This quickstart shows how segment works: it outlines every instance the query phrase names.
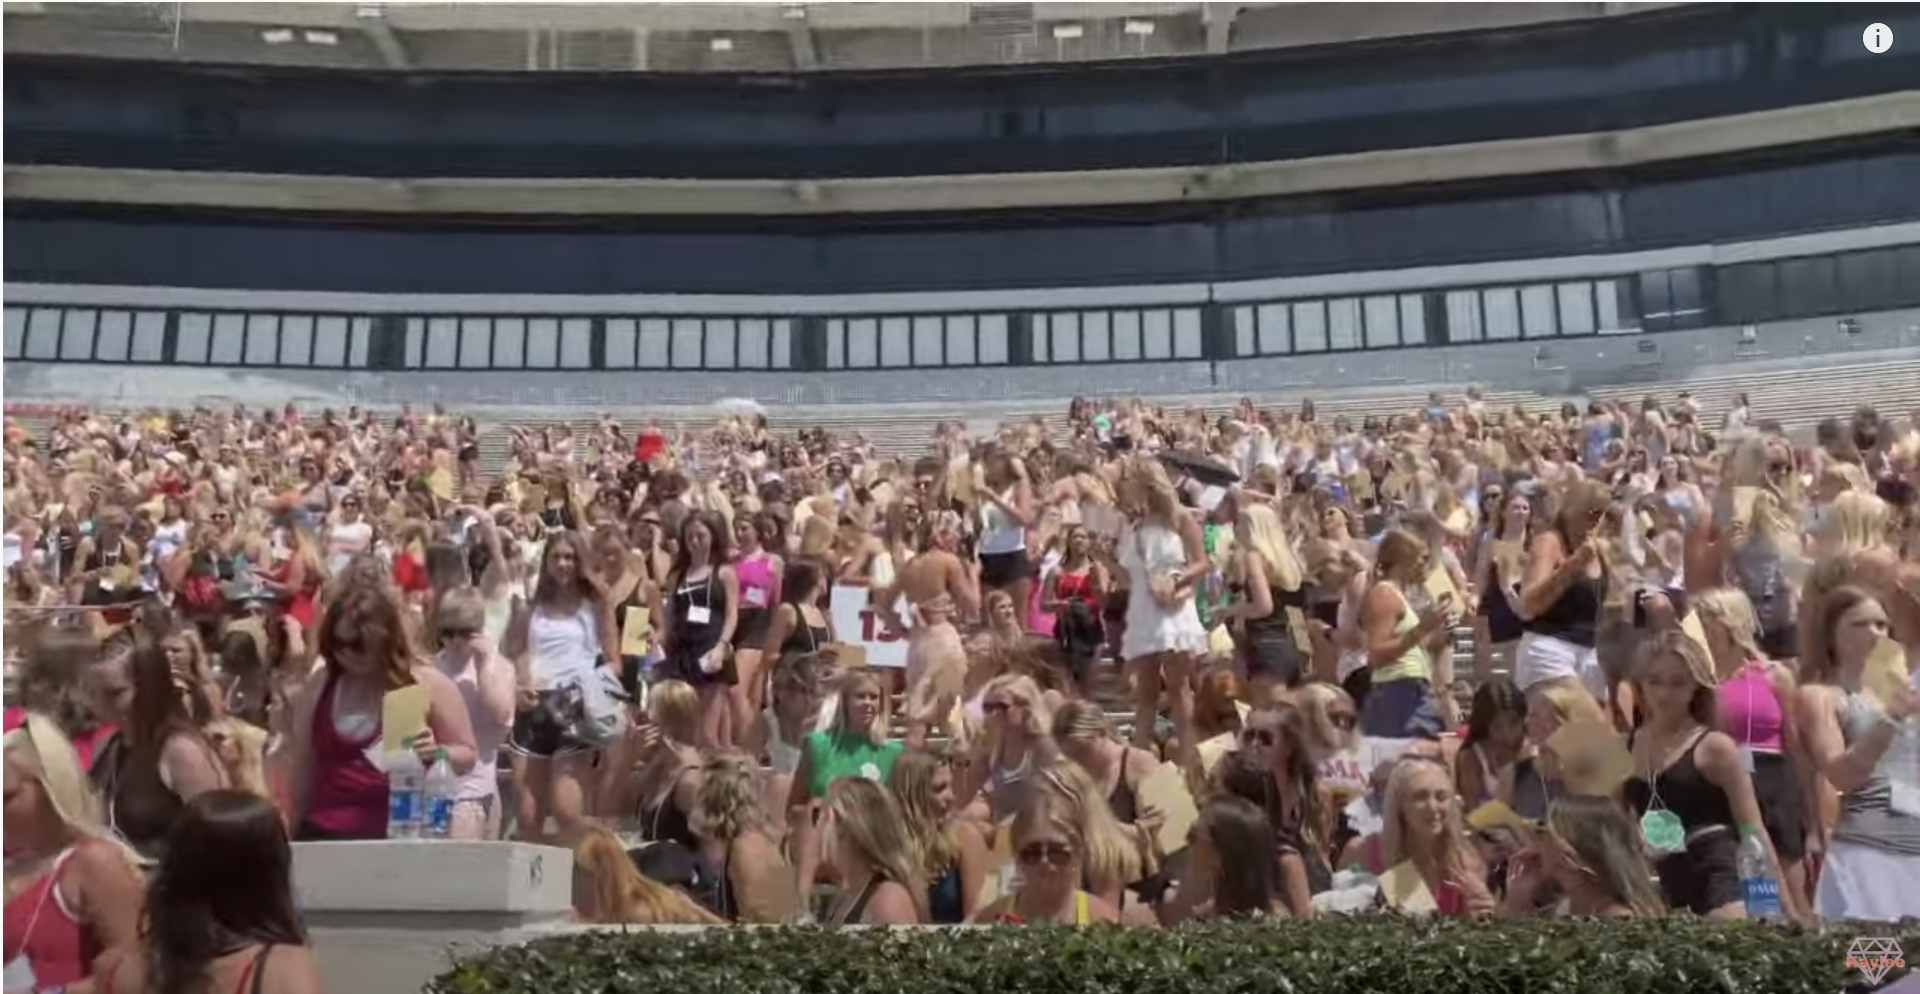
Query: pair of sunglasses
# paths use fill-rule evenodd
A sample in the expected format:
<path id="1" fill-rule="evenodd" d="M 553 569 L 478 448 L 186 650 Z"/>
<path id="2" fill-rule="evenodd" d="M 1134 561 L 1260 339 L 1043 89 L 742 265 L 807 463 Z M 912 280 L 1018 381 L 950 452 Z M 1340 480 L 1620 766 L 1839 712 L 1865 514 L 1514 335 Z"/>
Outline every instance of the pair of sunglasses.
<path id="1" fill-rule="evenodd" d="M 1044 865 L 1058 870 L 1069 866 L 1076 860 L 1076 853 L 1069 845 L 1057 842 L 1037 842 L 1027 844 L 1018 850 L 1016 857 L 1021 866 L 1037 868 Z"/>

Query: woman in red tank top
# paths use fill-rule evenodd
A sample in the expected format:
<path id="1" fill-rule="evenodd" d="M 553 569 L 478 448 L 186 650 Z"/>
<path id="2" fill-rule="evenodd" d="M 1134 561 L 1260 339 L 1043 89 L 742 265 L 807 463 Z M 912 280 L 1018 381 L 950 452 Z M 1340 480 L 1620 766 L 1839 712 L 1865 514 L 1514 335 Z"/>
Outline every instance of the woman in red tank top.
<path id="1" fill-rule="evenodd" d="M 50 719 L 33 713 L 19 728 L 6 734 L 4 752 L 4 828 L 8 850 L 5 879 L 4 938 L 5 990 L 42 990 L 79 982 L 89 977 L 94 959 L 105 950 L 126 947 L 136 940 L 143 890 L 130 853 L 106 835 L 72 746 Z"/>
<path id="2" fill-rule="evenodd" d="M 272 803 L 251 793 L 222 789 L 199 795 L 182 815 L 165 856 L 155 870 L 148 928 L 137 946 L 103 957 L 97 980 L 98 994 L 150 994 L 167 988 L 203 994 L 318 994 L 322 986 L 293 902 L 290 845 Z M 185 979 L 183 987 L 167 983 Z"/>
<path id="3" fill-rule="evenodd" d="M 298 838 L 317 840 L 386 838 L 387 783 L 382 746 L 383 699 L 388 692 L 414 684 L 425 688 L 428 697 L 427 732 L 415 737 L 415 751 L 425 756 L 442 746 L 456 775 L 464 775 L 478 759 L 471 721 L 459 688 L 412 647 L 398 591 L 384 585 L 360 585 L 344 590 L 329 604 L 318 628 L 318 649 L 325 662 L 324 677 L 306 682 L 293 702 L 286 768 L 290 807 L 289 818 Z"/>

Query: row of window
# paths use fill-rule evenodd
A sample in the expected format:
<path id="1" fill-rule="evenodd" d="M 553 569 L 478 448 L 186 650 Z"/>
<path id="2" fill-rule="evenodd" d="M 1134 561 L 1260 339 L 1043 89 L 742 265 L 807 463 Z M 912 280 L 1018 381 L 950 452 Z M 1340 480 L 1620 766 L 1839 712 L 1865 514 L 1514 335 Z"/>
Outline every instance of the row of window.
<path id="1" fill-rule="evenodd" d="M 1004 314 L 927 315 L 867 318 L 828 319 L 825 323 L 825 366 L 832 369 L 1007 365 L 1011 359 L 1009 317 Z"/>
<path id="2" fill-rule="evenodd" d="M 5 309 L 5 358 L 46 361 L 360 369 L 735 370 L 922 368 L 1222 359 L 1545 339 L 1638 330 L 1647 332 L 1920 306 L 1920 246 L 1898 246 L 1829 255 L 1663 270 L 1622 277 L 1297 300 L 1234 303 L 1221 312 L 1222 336 L 1209 341 L 1207 309 L 1201 306 L 835 317 L 355 316 L 274 312 L 209 312 L 25 306 Z"/>
<path id="3" fill-rule="evenodd" d="M 1159 309 L 1038 313 L 1032 319 L 1032 362 L 1040 363 L 1159 361 L 1204 358 L 1202 311 L 1197 308 Z"/>

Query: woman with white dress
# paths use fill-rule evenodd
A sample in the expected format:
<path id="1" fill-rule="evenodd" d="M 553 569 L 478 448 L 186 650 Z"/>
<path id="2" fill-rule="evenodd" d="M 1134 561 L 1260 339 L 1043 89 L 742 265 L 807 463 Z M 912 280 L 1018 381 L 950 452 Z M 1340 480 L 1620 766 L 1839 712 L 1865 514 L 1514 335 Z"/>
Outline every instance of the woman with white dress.
<path id="1" fill-rule="evenodd" d="M 1195 587 L 1211 570 L 1198 521 L 1183 507 L 1162 465 L 1149 457 L 1137 456 L 1122 464 L 1116 500 L 1129 523 L 1116 548 L 1119 560 L 1130 580 L 1121 658 L 1133 673 L 1135 700 L 1134 744 L 1142 749 L 1153 747 L 1155 722 L 1163 690 L 1171 697 L 1174 732 L 1183 749 L 1192 747 L 1193 698 L 1190 678 L 1194 660 L 1208 652 L 1208 635 L 1200 622 L 1194 599 Z"/>

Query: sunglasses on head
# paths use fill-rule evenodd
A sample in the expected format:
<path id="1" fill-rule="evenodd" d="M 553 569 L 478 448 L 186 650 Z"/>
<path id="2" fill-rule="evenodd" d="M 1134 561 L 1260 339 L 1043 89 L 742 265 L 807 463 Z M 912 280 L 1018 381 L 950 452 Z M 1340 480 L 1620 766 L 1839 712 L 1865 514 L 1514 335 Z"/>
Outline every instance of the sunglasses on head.
<path id="1" fill-rule="evenodd" d="M 1023 866 L 1033 868 L 1043 866 L 1062 868 L 1069 866 L 1074 862 L 1076 855 L 1072 847 L 1060 842 L 1032 842 L 1021 847 L 1016 854 L 1017 861 Z"/>
<path id="2" fill-rule="evenodd" d="M 1335 727 L 1344 730 L 1350 730 L 1357 726 L 1357 715 L 1344 712 L 1332 712 L 1329 719 Z"/>
<path id="3" fill-rule="evenodd" d="M 1010 703 L 1002 701 L 990 701 L 983 703 L 981 707 L 983 714 L 1000 714 L 1005 713 L 1010 710 L 1012 706 Z"/>

